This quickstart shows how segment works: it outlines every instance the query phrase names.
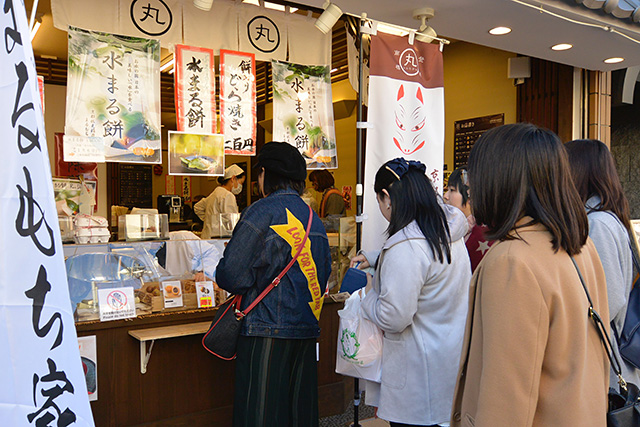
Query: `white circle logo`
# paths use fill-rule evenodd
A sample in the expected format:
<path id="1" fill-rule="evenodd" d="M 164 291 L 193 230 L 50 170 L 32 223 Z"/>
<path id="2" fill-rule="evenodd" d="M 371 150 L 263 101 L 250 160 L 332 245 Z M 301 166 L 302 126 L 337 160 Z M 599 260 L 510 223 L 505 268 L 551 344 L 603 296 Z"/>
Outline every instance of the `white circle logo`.
<path id="1" fill-rule="evenodd" d="M 419 64 L 418 57 L 415 51 L 411 48 L 406 48 L 401 54 L 399 58 L 399 65 L 402 70 L 406 75 L 411 76 L 416 76 L 419 72 Z"/>

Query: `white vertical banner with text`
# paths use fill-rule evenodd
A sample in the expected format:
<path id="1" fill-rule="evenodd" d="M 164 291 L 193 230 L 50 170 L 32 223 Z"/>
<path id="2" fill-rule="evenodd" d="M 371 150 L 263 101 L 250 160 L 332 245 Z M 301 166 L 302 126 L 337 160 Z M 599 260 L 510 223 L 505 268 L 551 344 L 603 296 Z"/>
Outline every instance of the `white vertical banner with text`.
<path id="1" fill-rule="evenodd" d="M 366 250 L 379 249 L 384 241 L 384 233 L 388 224 L 380 212 L 373 187 L 375 174 L 382 164 L 397 157 L 420 161 L 427 166 L 427 174 L 438 193 L 442 194 L 442 177 L 444 150 L 444 107 L 443 60 L 438 45 L 422 43 L 416 40 L 413 45 L 408 43 L 408 38 L 380 33 L 372 37 L 371 46 L 368 123 L 364 183 L 364 212 L 367 217 L 363 224 L 362 248 Z"/>
<path id="2" fill-rule="evenodd" d="M 338 165 L 331 86 L 331 78 L 329 66 L 309 66 L 278 61 L 272 61 L 273 95 L 273 140 L 286 142 L 296 147 L 304 157 L 307 165 L 307 169 L 336 169 Z"/>
<path id="3" fill-rule="evenodd" d="M 175 45 L 175 91 L 177 126 L 177 131 L 198 134 L 215 134 L 217 122 L 215 96 L 215 87 L 214 54 L 212 49 L 180 45 Z"/>
<path id="4" fill-rule="evenodd" d="M 256 98 L 255 55 L 250 53 L 237 52 L 225 50 L 220 50 L 220 104 L 222 133 L 225 138 L 225 154 L 238 155 L 256 155 Z"/>
<path id="5" fill-rule="evenodd" d="M 3 426 L 94 426 L 80 355 L 68 287 L 60 230 L 58 224 L 42 110 L 40 105 L 35 66 L 24 3 L 20 1 L 6 1 L 0 16 L 0 25 L 5 36 L 0 44 L 0 126 L 5 164 L 0 182 L 0 330 L 0 365 L 3 369 L 0 391 L 0 419 Z"/>

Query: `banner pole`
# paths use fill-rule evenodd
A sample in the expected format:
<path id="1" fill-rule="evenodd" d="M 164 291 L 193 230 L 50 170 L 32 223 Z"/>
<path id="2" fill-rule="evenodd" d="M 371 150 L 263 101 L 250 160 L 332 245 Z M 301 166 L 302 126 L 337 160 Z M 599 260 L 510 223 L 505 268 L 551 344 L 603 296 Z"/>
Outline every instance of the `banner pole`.
<path id="1" fill-rule="evenodd" d="M 363 198 L 363 136 L 364 128 L 357 126 L 357 178 L 356 195 L 357 211 L 356 224 L 356 249 L 358 252 L 361 248 L 362 232 Z M 360 20 L 360 25 L 358 28 L 359 50 L 358 72 L 357 119 L 359 125 L 363 119 L 363 99 L 362 95 L 364 86 L 363 82 L 364 78 L 363 55 L 364 51 L 363 46 L 363 38 L 362 27 L 365 23 L 367 14 L 363 13 Z M 354 378 L 354 420 L 353 427 L 360 427 L 359 420 L 359 407 L 361 398 L 359 378 Z"/>

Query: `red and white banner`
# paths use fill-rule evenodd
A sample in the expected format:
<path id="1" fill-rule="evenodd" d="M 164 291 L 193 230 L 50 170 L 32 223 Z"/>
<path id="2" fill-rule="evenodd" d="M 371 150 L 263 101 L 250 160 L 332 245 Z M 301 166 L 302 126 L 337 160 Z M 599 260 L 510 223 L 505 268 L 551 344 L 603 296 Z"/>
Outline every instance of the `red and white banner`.
<path id="1" fill-rule="evenodd" d="M 221 88 L 220 97 L 221 125 L 225 140 L 225 154 L 242 155 L 256 155 L 256 97 L 255 54 L 249 53 L 220 50 L 220 84 Z"/>
<path id="2" fill-rule="evenodd" d="M 216 134 L 216 119 L 214 54 L 212 49 L 180 45 L 175 45 L 175 90 L 177 125 L 178 131 L 183 132 L 202 134 Z"/>
<path id="3" fill-rule="evenodd" d="M 362 247 L 366 249 L 379 249 L 384 241 L 384 231 L 388 226 L 379 210 L 373 187 L 373 181 L 378 168 L 387 161 L 399 157 L 420 161 L 427 166 L 427 173 L 438 193 L 442 193 L 442 177 L 444 150 L 444 109 L 443 60 L 438 45 L 422 43 L 416 40 L 412 46 L 407 38 L 381 33 L 372 37 L 371 48 L 368 121 L 371 125 L 367 133 L 365 176 L 364 213 L 369 217 L 364 223 Z"/>

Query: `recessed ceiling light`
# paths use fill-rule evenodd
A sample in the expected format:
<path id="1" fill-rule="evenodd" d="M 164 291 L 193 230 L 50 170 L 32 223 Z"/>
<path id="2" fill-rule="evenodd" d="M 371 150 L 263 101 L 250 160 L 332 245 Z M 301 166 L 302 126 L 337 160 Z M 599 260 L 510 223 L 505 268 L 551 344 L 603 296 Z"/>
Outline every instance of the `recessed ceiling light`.
<path id="1" fill-rule="evenodd" d="M 509 33 L 512 31 L 511 28 L 505 27 L 496 27 L 490 30 L 489 29 L 489 33 L 493 35 L 504 35 Z"/>
<path id="2" fill-rule="evenodd" d="M 552 50 L 558 51 L 562 51 L 570 49 L 574 46 L 573 45 L 566 43 L 559 43 L 561 44 L 557 44 L 551 47 Z"/>
<path id="3" fill-rule="evenodd" d="M 605 59 L 604 62 L 608 64 L 612 64 L 619 63 L 624 61 L 624 58 L 620 57 L 613 57 L 611 58 Z"/>

